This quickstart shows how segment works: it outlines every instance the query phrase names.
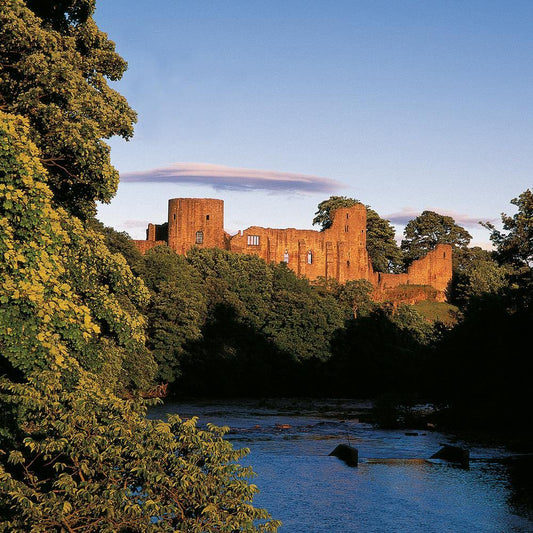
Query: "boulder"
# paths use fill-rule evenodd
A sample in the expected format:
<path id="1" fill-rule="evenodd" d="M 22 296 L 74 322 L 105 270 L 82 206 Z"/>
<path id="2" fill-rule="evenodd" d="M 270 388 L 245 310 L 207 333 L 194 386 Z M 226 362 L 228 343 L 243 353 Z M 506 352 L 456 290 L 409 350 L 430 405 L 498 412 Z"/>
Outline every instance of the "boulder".
<path id="1" fill-rule="evenodd" d="M 441 459 L 446 460 L 451 462 L 460 463 L 462 467 L 467 468 L 469 467 L 469 450 L 456 446 L 446 444 L 442 444 L 443 447 L 437 452 L 431 456 L 431 459 Z"/>
<path id="2" fill-rule="evenodd" d="M 340 444 L 328 455 L 337 457 L 345 462 L 349 466 L 354 467 L 358 467 L 358 450 L 350 446 L 344 444 Z"/>

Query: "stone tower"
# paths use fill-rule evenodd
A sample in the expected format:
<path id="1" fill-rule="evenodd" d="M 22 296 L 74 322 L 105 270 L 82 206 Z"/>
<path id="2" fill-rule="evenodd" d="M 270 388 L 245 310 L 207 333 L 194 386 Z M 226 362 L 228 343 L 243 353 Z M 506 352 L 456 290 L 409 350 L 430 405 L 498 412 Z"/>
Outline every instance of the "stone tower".
<path id="1" fill-rule="evenodd" d="M 224 233 L 224 201 L 216 199 L 184 198 L 169 199 L 168 210 L 168 245 L 178 253 L 185 255 L 191 247 L 196 246 L 203 248 L 225 248 Z"/>

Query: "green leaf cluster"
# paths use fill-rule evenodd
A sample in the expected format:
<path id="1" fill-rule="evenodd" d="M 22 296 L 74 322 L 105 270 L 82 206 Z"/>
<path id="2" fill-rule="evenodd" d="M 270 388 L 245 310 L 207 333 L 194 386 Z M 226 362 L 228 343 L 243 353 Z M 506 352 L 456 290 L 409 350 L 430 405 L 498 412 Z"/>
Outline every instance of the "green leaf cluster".
<path id="1" fill-rule="evenodd" d="M 439 244 L 447 244 L 452 245 L 454 252 L 458 249 L 467 247 L 471 239 L 471 235 L 462 227 L 456 224 L 452 217 L 443 215 L 432 211 L 423 211 L 421 215 L 408 222 L 404 231 L 404 238 L 401 244 L 401 249 L 404 254 L 404 260 L 407 266 L 414 261 L 424 256 Z"/>
<path id="2" fill-rule="evenodd" d="M 44 371 L 22 384 L 0 381 L 0 388 L 5 402 L 23 414 L 19 428 L 19 446 L 0 455 L 0 530 L 16 532 L 83 531 L 89 532 L 208 531 L 275 531 L 279 523 L 268 520 L 268 512 L 252 507 L 251 501 L 258 488 L 247 482 L 253 471 L 237 465 L 247 449 L 236 451 L 223 437 L 228 428 L 209 427 L 205 432 L 196 427 L 197 419 L 183 420 L 175 415 L 166 422 L 147 420 L 144 409 L 132 401 L 126 402 L 111 395 L 90 375 L 83 374 L 71 390 L 65 389 L 59 372 Z"/>
<path id="3" fill-rule="evenodd" d="M 118 173 L 111 164 L 109 146 L 102 140 L 117 135 L 127 139 L 132 135 L 136 117 L 123 96 L 109 87 L 108 80 L 120 80 L 126 68 L 126 62 L 116 53 L 114 45 L 93 21 L 94 0 L 64 0 L 60 2 L 5 0 L 0 7 L 0 109 L 28 118 L 30 126 L 29 135 L 40 151 L 40 159 L 49 172 L 49 185 L 56 201 L 71 213 L 84 217 L 95 213 L 95 200 L 107 202 L 114 196 L 118 183 Z"/>

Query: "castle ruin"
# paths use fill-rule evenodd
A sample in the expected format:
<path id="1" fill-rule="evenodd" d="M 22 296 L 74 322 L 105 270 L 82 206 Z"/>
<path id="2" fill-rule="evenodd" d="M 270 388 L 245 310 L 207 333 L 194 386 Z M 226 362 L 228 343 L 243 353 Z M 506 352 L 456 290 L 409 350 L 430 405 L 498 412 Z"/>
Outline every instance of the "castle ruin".
<path id="1" fill-rule="evenodd" d="M 202 248 L 219 248 L 238 253 L 257 255 L 268 262 L 283 262 L 298 275 L 304 276 L 312 281 L 322 277 L 344 283 L 349 280 L 368 280 L 375 288 L 374 298 L 379 300 L 384 299 L 400 286 L 411 285 L 430 287 L 434 289 L 432 298 L 441 301 L 446 300 L 446 292 L 452 276 L 452 250 L 450 245 L 439 245 L 422 258 L 412 263 L 406 273 L 396 274 L 375 272 L 366 249 L 366 207 L 362 204 L 356 204 L 351 207 L 336 209 L 331 227 L 323 231 L 290 229 L 275 229 L 252 226 L 231 236 L 224 230 L 224 201 L 217 199 L 178 198 L 168 200 L 168 223 L 160 225 L 148 224 L 147 239 L 133 241 L 142 253 L 158 245 L 165 244 L 183 256 L 194 246 Z M 423 291 L 417 299 L 427 299 Z"/>

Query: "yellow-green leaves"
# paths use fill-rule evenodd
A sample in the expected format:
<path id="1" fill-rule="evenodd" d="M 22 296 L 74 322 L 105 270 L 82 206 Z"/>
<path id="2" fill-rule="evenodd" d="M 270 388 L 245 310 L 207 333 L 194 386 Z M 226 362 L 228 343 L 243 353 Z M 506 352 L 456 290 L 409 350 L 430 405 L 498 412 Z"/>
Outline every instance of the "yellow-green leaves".
<path id="1" fill-rule="evenodd" d="M 114 44 L 96 25 L 91 17 L 94 7 L 92 1 L 61 2 L 61 8 L 54 2 L 25 2 L 21 0 L 9 0 L 0 4 L 0 62 L 2 70 L 0 77 L 0 99 L 3 109 L 29 119 L 29 136 L 41 151 L 43 163 L 50 173 L 50 184 L 55 199 L 71 212 L 84 215 L 93 213 L 95 200 L 107 202 L 114 196 L 118 183 L 118 174 L 111 164 L 108 145 L 102 140 L 115 135 L 130 138 L 136 116 L 122 96 L 108 86 L 106 79 L 119 80 L 126 68 L 126 62 L 114 51 Z"/>

